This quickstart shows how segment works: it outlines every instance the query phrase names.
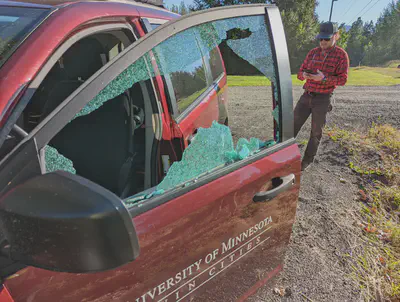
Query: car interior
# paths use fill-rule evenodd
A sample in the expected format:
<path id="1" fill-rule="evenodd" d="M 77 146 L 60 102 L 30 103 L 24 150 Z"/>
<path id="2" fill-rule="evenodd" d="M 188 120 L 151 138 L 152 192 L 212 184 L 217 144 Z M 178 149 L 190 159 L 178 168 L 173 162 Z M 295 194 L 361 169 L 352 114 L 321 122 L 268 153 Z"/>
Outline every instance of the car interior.
<path id="1" fill-rule="evenodd" d="M 162 156 L 168 156 L 170 163 L 181 160 L 184 147 L 181 139 L 164 140 L 156 133 L 157 123 L 153 117 L 158 111 L 152 79 L 136 83 L 123 93 L 107 101 L 103 105 L 87 114 L 76 117 L 63 128 L 40 152 L 42 171 L 68 170 L 65 163 L 74 168 L 73 172 L 102 186 L 122 198 L 128 197 L 155 186 L 162 181 L 166 173 L 162 165 Z M 19 129 L 26 135 L 31 131 L 83 83 L 135 40 L 130 32 L 119 30 L 94 34 L 80 40 L 71 46 L 57 61 L 36 90 L 17 122 L 14 128 Z M 16 133 L 11 133 L 0 151 L 0 159 L 14 148 L 21 138 L 16 139 Z M 53 148 L 52 152 L 47 152 L 49 147 Z"/>
<path id="2" fill-rule="evenodd" d="M 69 48 L 56 63 L 45 77 L 28 104 L 18 123 L 23 129 L 29 132 L 74 91 L 83 83 L 126 47 L 133 42 L 134 38 L 128 31 L 117 30 L 119 31 L 104 32 L 91 35 L 78 41 Z"/>
<path id="3" fill-rule="evenodd" d="M 144 97 L 141 83 L 136 83 L 131 89 L 104 103 L 101 107 L 87 115 L 80 116 L 74 119 L 67 125 L 49 142 L 49 146 L 55 148 L 59 154 L 71 161 L 76 173 L 108 189 L 121 197 L 128 196 L 144 189 L 144 163 L 146 128 L 146 118 L 152 112 L 144 113 Z M 82 84 L 133 41 L 133 37 L 122 31 L 116 31 L 92 35 L 77 42 L 66 51 L 53 67 L 43 81 L 30 101 L 18 123 L 27 133 L 34 128 Z M 45 147 L 41 150 L 42 165 L 46 160 Z"/>

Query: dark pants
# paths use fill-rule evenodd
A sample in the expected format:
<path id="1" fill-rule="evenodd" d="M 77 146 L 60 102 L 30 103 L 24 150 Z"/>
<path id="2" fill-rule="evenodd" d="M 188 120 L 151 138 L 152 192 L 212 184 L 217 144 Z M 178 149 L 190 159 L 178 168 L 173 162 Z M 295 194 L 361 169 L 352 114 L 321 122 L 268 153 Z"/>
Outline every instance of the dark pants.
<path id="1" fill-rule="evenodd" d="M 323 128 L 326 122 L 326 116 L 328 112 L 332 110 L 331 101 L 332 94 L 310 94 L 305 92 L 300 98 L 295 108 L 294 113 L 294 132 L 295 138 L 311 113 L 312 117 L 312 122 L 310 138 L 307 146 L 303 160 L 305 162 L 312 162 L 317 152 L 322 136 Z"/>

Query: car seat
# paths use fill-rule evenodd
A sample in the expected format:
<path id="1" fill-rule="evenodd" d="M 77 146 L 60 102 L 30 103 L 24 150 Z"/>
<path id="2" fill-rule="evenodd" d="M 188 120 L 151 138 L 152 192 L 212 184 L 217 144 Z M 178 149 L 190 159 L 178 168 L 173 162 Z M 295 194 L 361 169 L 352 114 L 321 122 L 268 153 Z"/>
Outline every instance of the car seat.
<path id="1" fill-rule="evenodd" d="M 27 107 L 27 115 L 26 119 L 28 123 L 25 129 L 31 130 L 49 114 L 71 94 L 85 81 L 104 65 L 106 62 L 105 58 L 106 54 L 101 43 L 96 38 L 88 37 L 77 42 L 65 53 L 53 67 L 40 86 Z"/>
<path id="2" fill-rule="evenodd" d="M 136 120 L 135 111 L 138 107 L 134 106 L 129 91 L 126 91 L 120 95 L 106 102 L 99 108 L 89 114 L 77 117 L 69 123 L 50 141 L 49 145 L 57 150 L 60 155 L 71 161 L 76 173 L 108 189 L 122 198 L 132 191 L 135 191 L 134 170 L 134 162 L 135 156 L 134 152 L 133 135 L 136 124 L 141 122 Z M 73 45 L 63 58 L 54 71 L 57 80 L 48 91 L 46 101 L 42 103 L 40 120 L 42 119 L 55 109 L 58 105 L 95 72 L 103 66 L 106 52 L 99 40 L 92 38 L 86 38 Z M 48 82 L 54 83 L 53 79 Z M 143 121 L 143 111 L 141 115 Z"/>
<path id="3" fill-rule="evenodd" d="M 65 126 L 52 140 L 49 145 L 55 148 L 61 154 L 72 161 L 73 166 L 78 174 L 110 190 L 119 196 L 125 195 L 129 188 L 127 188 L 131 172 L 134 168 L 132 164 L 133 158 L 133 132 L 132 125 L 130 121 L 130 100 L 128 94 L 124 93 L 115 98 L 104 103 L 101 107 L 87 115 L 78 117 Z"/>

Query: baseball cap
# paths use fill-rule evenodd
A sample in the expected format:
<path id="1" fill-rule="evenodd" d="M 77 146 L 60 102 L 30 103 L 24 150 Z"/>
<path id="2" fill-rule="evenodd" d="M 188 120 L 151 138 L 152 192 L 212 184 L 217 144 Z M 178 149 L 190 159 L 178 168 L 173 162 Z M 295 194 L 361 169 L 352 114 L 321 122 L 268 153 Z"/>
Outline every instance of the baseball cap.
<path id="1" fill-rule="evenodd" d="M 335 33 L 339 31 L 337 23 L 329 22 L 325 22 L 320 24 L 320 33 L 315 37 L 318 39 L 324 39 L 331 38 Z"/>

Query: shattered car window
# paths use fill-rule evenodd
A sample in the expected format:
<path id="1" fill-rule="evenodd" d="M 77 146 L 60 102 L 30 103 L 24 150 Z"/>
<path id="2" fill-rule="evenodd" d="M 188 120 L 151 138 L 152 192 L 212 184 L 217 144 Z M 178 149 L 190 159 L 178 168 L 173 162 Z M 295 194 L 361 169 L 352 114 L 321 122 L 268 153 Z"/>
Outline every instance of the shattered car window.
<path id="1" fill-rule="evenodd" d="M 228 127 L 219 124 L 214 122 L 210 128 L 200 128 L 194 140 L 185 151 L 181 161 L 174 163 L 169 170 L 167 175 L 161 183 L 157 187 L 157 189 L 169 190 L 186 181 L 200 176 L 215 168 L 224 166 L 228 159 L 229 153 L 234 151 L 232 136 Z"/>
<path id="2" fill-rule="evenodd" d="M 137 194 L 126 200 L 128 205 L 135 204 L 174 188 L 186 186 L 199 178 L 225 166 L 230 165 L 249 157 L 279 142 L 280 138 L 279 132 L 281 116 L 280 103 L 275 64 L 264 15 L 215 21 L 190 28 L 173 36 L 162 42 L 132 64 L 112 81 L 73 118 L 78 119 L 98 111 L 108 102 L 124 93 L 137 83 L 148 80 L 152 80 L 159 75 L 172 79 L 174 93 L 178 109 L 189 111 L 199 105 L 203 106 L 202 118 L 193 138 L 185 149 L 171 151 L 177 158 L 164 170 L 166 174 L 157 181 L 158 185 L 145 193 Z M 52 157 L 64 162 L 64 167 L 73 171 L 73 164 L 50 149 L 47 157 L 54 153 Z M 146 149 L 147 154 L 157 154 L 151 160 L 163 165 L 161 158 L 163 151 L 152 153 Z M 172 147 L 182 149 L 183 143 Z M 204 118 L 213 115 L 213 120 Z M 168 141 L 164 146 L 173 146 Z M 134 143 L 138 142 L 135 134 Z M 156 137 L 162 141 L 163 137 Z"/>
<path id="3" fill-rule="evenodd" d="M 264 75 L 272 82 L 276 82 L 274 63 L 266 26 L 264 16 L 251 16 L 217 21 L 204 24 L 186 30 L 173 36 L 161 43 L 135 62 L 119 75 L 79 112 L 76 116 L 86 115 L 100 107 L 105 102 L 119 95 L 139 81 L 145 81 L 155 76 L 154 70 L 150 67 L 153 53 L 160 69 L 160 75 L 175 74 L 193 69 L 198 63 L 198 54 L 193 51 L 187 51 L 193 48 L 186 45 L 192 45 L 196 40 L 204 56 L 218 46 L 222 54 L 228 77 L 231 74 L 247 76 L 254 75 Z M 275 96 L 277 100 L 277 88 L 273 88 Z M 204 75 L 197 76 L 203 80 Z"/>
<path id="4" fill-rule="evenodd" d="M 246 158 L 260 151 L 261 148 L 274 145 L 275 141 L 264 142 L 256 138 L 251 138 L 248 140 L 244 138 L 239 138 L 235 148 L 230 128 L 214 121 L 210 128 L 200 128 L 195 139 L 188 147 L 184 153 L 181 161 L 177 162 L 172 165 L 163 181 L 157 186 L 157 190 L 169 190 L 190 180 L 194 180 L 202 176 L 226 165 Z"/>
<path id="5" fill-rule="evenodd" d="M 168 42 L 157 48 L 155 52 L 159 58 L 162 54 L 168 58 L 162 62 L 159 61 L 159 66 L 165 67 L 167 68 L 163 71 L 163 75 L 169 74 L 170 76 L 176 100 L 179 114 L 187 109 L 207 88 L 207 78 L 201 51 L 200 50 L 196 37 L 191 31 L 186 31 L 179 35 L 175 36 L 168 40 Z M 186 46 L 187 58 L 182 62 L 171 62 L 172 56 L 176 55 L 171 52 L 178 43 L 182 43 L 183 39 Z M 174 66 L 167 67 L 170 63 Z"/>
<path id="6" fill-rule="evenodd" d="M 229 127 L 215 121 L 208 127 L 201 127 L 188 147 L 184 150 L 181 160 L 173 163 L 169 169 L 167 174 L 154 190 L 150 193 L 136 195 L 126 201 L 128 205 L 139 204 L 149 198 L 175 188 L 189 185 L 201 177 L 221 168 L 249 157 L 279 142 L 280 110 L 279 95 L 276 80 L 276 71 L 270 43 L 265 21 L 263 16 L 235 18 L 213 22 L 194 27 L 176 35 L 161 43 L 153 49 L 155 55 L 162 74 L 172 74 L 183 70 L 194 61 L 193 52 L 187 52 L 184 45 L 192 45 L 195 38 L 205 58 L 216 57 L 216 49 L 224 64 L 224 75 L 221 82 L 226 81 L 226 85 L 219 83 L 218 95 L 228 99 Z M 216 81 L 218 77 L 214 67 L 210 61 L 211 79 Z"/>
<path id="7" fill-rule="evenodd" d="M 239 139 L 235 148 L 230 128 L 213 121 L 211 128 L 200 128 L 195 139 L 184 152 L 181 161 L 173 163 L 166 176 L 160 184 L 150 193 L 139 194 L 129 198 L 125 202 L 129 207 L 137 203 L 140 207 L 143 201 L 152 197 L 163 194 L 167 191 L 180 186 L 186 186 L 197 181 L 200 177 L 208 174 L 231 163 L 239 161 L 259 152 L 264 148 L 270 147 L 276 144 L 275 140 L 263 141 L 254 137 L 249 140 L 242 138 Z"/>
<path id="8" fill-rule="evenodd" d="M 93 99 L 79 112 L 76 114 L 75 118 L 82 116 L 87 115 L 94 111 L 98 109 L 106 102 L 122 94 L 129 89 L 135 84 L 141 81 L 147 80 L 155 76 L 154 70 L 148 67 L 151 66 L 151 62 L 150 55 L 146 54 L 131 65 L 124 71 L 119 75 L 108 85 Z"/>
<path id="9" fill-rule="evenodd" d="M 54 171 L 61 170 L 68 172 L 72 174 L 76 174 L 76 171 L 71 160 L 65 157 L 61 154 L 58 151 L 58 150 L 52 147 L 47 145 L 44 149 L 45 157 L 45 162 L 46 172 L 49 173 Z"/>

